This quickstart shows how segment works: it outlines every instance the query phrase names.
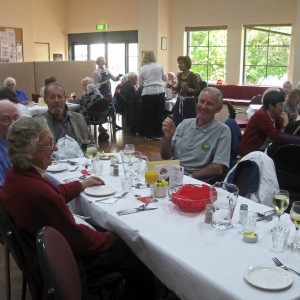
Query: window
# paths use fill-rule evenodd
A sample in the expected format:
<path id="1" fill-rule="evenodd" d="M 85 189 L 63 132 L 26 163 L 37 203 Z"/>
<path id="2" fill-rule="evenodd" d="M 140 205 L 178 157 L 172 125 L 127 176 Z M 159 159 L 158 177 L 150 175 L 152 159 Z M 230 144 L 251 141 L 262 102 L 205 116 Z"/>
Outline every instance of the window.
<path id="1" fill-rule="evenodd" d="M 192 66 L 191 70 L 194 72 L 199 72 L 203 80 L 208 82 L 215 83 L 220 79 L 225 81 L 226 73 L 226 63 L 227 41 L 227 28 L 187 28 L 187 43 L 188 41 L 187 50 L 187 54 L 191 57 L 192 61 Z"/>
<path id="2" fill-rule="evenodd" d="M 243 84 L 268 85 L 282 85 L 282 81 L 287 80 L 289 65 L 289 60 L 291 36 L 291 26 L 247 26 L 245 29 L 244 54 L 243 77 Z"/>

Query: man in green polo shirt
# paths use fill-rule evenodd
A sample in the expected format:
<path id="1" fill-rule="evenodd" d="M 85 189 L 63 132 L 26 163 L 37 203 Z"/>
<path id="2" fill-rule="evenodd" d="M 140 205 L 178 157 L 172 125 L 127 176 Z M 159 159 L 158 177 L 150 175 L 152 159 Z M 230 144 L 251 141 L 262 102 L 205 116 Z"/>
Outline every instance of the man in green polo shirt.
<path id="1" fill-rule="evenodd" d="M 229 127 L 222 123 L 218 122 L 214 119 L 216 113 L 220 112 L 223 106 L 223 95 L 219 90 L 213 87 L 207 87 L 200 93 L 197 104 L 197 117 L 183 120 L 176 128 L 174 123 L 171 118 L 167 118 L 163 121 L 162 128 L 164 133 L 164 137 L 161 149 L 161 155 L 162 159 L 168 159 L 172 158 L 180 160 L 180 164 L 185 168 L 185 174 L 200 180 L 211 183 L 214 179 L 228 171 L 229 166 L 231 143 L 231 135 Z"/>

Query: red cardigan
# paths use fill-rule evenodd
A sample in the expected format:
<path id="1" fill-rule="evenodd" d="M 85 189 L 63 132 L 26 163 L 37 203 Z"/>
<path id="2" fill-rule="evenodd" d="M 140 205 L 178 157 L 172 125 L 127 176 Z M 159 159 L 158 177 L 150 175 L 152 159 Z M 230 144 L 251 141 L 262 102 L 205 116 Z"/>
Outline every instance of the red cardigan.
<path id="1" fill-rule="evenodd" d="M 260 108 L 250 119 L 240 142 L 239 151 L 240 156 L 244 156 L 253 151 L 257 151 L 262 144 L 264 143 L 267 138 L 274 140 L 278 132 L 276 128 L 281 128 L 279 122 L 275 121 L 276 129 L 268 113 L 264 108 Z"/>
<path id="2" fill-rule="evenodd" d="M 3 187 L 0 191 L 0 199 L 5 209 L 14 222 L 21 237 L 26 241 L 22 246 L 27 262 L 30 264 L 32 273 L 39 287 L 41 283 L 38 277 L 39 271 L 35 242 L 37 233 L 42 227 L 47 225 L 55 228 L 63 234 L 69 243 L 76 257 L 85 256 L 91 256 L 103 251 L 111 247 L 113 243 L 112 237 L 104 232 L 97 232 L 82 224 L 77 225 L 66 203 L 70 201 L 82 191 L 82 186 L 78 181 L 55 186 L 47 179 L 42 177 L 33 167 L 27 170 L 22 170 L 15 168 L 10 169 L 7 173 Z"/>

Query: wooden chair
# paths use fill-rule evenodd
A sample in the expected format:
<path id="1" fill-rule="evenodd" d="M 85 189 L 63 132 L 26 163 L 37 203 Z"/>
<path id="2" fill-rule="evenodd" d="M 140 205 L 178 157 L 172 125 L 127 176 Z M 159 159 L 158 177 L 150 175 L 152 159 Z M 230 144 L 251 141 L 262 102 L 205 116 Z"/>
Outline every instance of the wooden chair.
<path id="1" fill-rule="evenodd" d="M 99 299 L 102 299 L 102 288 L 109 284 L 113 285 L 113 299 L 120 299 L 120 297 L 118 289 L 120 281 L 124 278 L 122 274 L 118 272 L 112 272 L 99 277 L 92 281 L 83 282 L 82 284 L 79 273 L 78 264 L 75 259 L 74 255 L 65 237 L 58 231 L 52 227 L 46 226 L 37 233 L 37 247 L 40 264 L 45 285 L 50 299 L 61 300 L 65 300 L 69 299 L 76 300 L 80 300 L 87 296 L 90 289 L 98 289 L 99 293 Z"/>

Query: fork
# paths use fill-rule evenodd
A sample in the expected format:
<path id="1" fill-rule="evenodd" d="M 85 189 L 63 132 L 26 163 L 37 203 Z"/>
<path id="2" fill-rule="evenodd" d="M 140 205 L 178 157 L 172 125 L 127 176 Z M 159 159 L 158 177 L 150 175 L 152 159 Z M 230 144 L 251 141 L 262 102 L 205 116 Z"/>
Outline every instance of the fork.
<path id="1" fill-rule="evenodd" d="M 125 197 L 128 193 L 129 192 L 125 192 L 121 194 L 122 195 L 114 196 L 114 198 L 119 199 Z"/>
<path id="2" fill-rule="evenodd" d="M 272 259 L 277 266 L 285 270 L 294 272 L 296 274 L 299 276 L 300 276 L 300 273 L 295 270 L 291 268 L 286 267 L 278 258 L 274 257 Z"/>

